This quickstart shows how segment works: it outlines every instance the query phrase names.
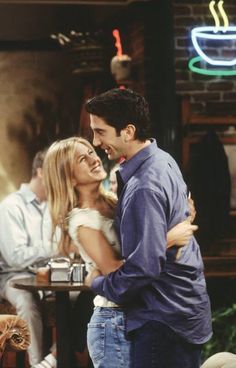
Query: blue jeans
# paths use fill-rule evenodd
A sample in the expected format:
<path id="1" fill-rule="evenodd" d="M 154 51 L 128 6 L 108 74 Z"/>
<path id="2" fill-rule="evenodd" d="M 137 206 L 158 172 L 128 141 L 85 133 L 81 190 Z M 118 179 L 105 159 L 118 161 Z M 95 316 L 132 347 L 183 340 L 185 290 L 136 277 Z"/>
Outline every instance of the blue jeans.
<path id="1" fill-rule="evenodd" d="M 130 342 L 125 337 L 125 319 L 123 311 L 119 308 L 108 308 L 96 307 L 88 325 L 87 343 L 90 356 L 93 362 L 94 368 L 130 368 Z"/>
<path id="2" fill-rule="evenodd" d="M 202 345 L 197 345 L 189 343 L 184 340 L 166 325 L 162 323 L 154 321 L 148 322 L 140 328 L 133 332 L 131 339 L 132 345 L 131 350 L 132 368 L 200 368 L 200 358 Z"/>

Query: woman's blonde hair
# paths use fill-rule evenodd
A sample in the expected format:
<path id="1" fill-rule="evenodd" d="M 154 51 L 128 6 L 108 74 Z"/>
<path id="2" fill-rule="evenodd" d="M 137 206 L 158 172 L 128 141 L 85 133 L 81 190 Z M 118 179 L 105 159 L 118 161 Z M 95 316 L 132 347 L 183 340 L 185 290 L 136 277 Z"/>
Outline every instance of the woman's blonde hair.
<path id="1" fill-rule="evenodd" d="M 89 148 L 93 149 L 92 145 L 85 139 L 80 137 L 73 137 L 57 141 L 50 146 L 45 157 L 43 167 L 43 175 L 47 192 L 48 203 L 52 221 L 52 237 L 55 232 L 57 226 L 61 228 L 61 237 L 59 245 L 59 249 L 69 256 L 71 240 L 68 233 L 67 218 L 68 215 L 71 210 L 78 205 L 78 193 L 76 193 L 74 186 L 72 182 L 74 177 L 74 164 L 76 160 L 78 152 L 78 144 L 83 144 Z M 107 197 L 108 202 L 114 205 L 114 201 Z M 105 195 L 101 187 L 101 193 L 105 196 Z"/>

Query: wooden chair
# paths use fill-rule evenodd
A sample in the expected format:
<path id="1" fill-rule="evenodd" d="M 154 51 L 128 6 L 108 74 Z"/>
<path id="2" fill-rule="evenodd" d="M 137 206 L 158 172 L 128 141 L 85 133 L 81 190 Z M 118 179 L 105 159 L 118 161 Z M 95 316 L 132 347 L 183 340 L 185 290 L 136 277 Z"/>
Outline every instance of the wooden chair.
<path id="1" fill-rule="evenodd" d="M 41 302 L 42 306 L 42 314 L 44 329 L 44 337 L 43 335 L 45 355 L 50 347 L 51 347 L 52 343 L 55 339 L 55 297 L 46 297 L 48 298 L 43 298 Z M 0 302 L 0 319 L 2 315 L 12 315 L 16 316 L 17 314 L 15 308 L 7 301 L 3 299 Z M 22 350 L 15 350 L 15 360 L 16 368 L 25 368 L 27 359 L 26 351 Z"/>
<path id="2" fill-rule="evenodd" d="M 0 317 L 0 366 L 3 367 L 4 354 L 7 350 L 18 351 L 25 351 L 29 345 L 30 341 L 30 336 L 28 328 L 27 323 L 17 316 L 12 314 L 2 314 Z M 17 365 L 17 367 L 22 368 L 23 366 Z"/>

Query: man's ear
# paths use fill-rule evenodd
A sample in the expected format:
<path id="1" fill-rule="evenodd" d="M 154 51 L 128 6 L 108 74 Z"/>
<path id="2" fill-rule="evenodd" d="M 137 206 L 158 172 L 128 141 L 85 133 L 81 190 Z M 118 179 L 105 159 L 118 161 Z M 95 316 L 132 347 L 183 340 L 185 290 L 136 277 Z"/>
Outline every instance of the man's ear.
<path id="1" fill-rule="evenodd" d="M 38 168 L 36 169 L 37 173 L 37 177 L 41 179 L 42 179 L 43 175 L 43 169 L 42 168 Z"/>
<path id="2" fill-rule="evenodd" d="M 135 138 L 136 127 L 132 124 L 128 124 L 122 131 L 122 135 L 123 135 L 124 142 L 128 142 L 134 140 Z"/>

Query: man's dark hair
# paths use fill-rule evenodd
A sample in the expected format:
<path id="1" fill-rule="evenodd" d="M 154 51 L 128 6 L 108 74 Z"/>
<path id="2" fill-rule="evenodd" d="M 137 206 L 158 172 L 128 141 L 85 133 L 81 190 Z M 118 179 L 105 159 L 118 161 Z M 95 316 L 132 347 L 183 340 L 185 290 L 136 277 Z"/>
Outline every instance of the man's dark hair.
<path id="1" fill-rule="evenodd" d="M 47 149 L 46 149 L 39 151 L 35 154 L 32 165 L 32 177 L 35 177 L 37 174 L 37 170 L 38 168 L 42 168 L 43 166 L 44 159 L 47 151 Z"/>
<path id="2" fill-rule="evenodd" d="M 149 132 L 150 128 L 150 116 L 148 104 L 144 97 L 137 93 L 129 89 L 123 89 L 115 88 L 101 94 L 93 98 L 86 102 L 85 107 L 86 111 L 101 118 L 109 125 L 115 128 L 118 136 L 120 135 L 120 131 L 125 128 L 129 124 L 133 124 L 136 128 L 135 138 L 141 141 L 145 141 L 150 136 Z"/>

